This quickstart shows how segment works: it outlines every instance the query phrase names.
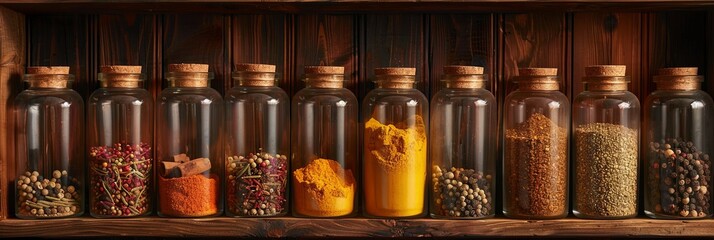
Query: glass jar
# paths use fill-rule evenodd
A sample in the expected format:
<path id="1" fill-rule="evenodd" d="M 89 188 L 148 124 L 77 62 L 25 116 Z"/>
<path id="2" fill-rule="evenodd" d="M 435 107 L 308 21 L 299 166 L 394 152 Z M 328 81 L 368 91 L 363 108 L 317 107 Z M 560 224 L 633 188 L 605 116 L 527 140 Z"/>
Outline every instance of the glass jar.
<path id="1" fill-rule="evenodd" d="M 559 91 L 557 68 L 521 68 L 516 79 L 519 88 L 507 96 L 504 101 L 504 130 L 505 128 L 503 188 L 504 200 L 503 212 L 507 217 L 531 219 L 548 219 L 565 217 L 568 213 L 568 144 L 570 116 L 570 108 L 568 98 Z"/>
<path id="2" fill-rule="evenodd" d="M 87 143 L 89 147 L 89 169 L 90 187 L 89 192 L 90 214 L 95 217 L 127 217 L 147 215 L 151 212 L 153 165 L 153 98 L 151 94 L 140 86 L 143 80 L 141 73 L 141 66 L 117 66 L 102 66 L 98 77 L 101 87 L 95 91 L 90 97 L 87 104 L 88 118 L 88 126 Z"/>
<path id="3" fill-rule="evenodd" d="M 213 77 L 206 64 L 169 64 L 166 77 L 170 86 L 161 92 L 158 98 L 157 109 L 158 136 L 156 154 L 157 161 L 161 161 L 157 170 L 158 206 L 158 212 L 159 216 L 182 217 L 192 217 L 215 216 L 220 215 L 223 209 L 222 196 L 223 153 L 221 149 L 222 145 L 223 101 L 221 95 L 215 90 L 209 87 L 209 82 Z"/>
<path id="4" fill-rule="evenodd" d="M 22 91 L 16 98 L 14 103 L 16 136 L 16 184 L 15 213 L 18 218 L 29 219 L 56 218 L 82 215 L 84 211 L 84 169 L 85 165 L 84 152 L 84 109 L 82 97 L 69 87 L 73 80 L 73 75 L 69 74 L 69 66 L 53 66 L 51 67 L 28 67 L 24 81 L 29 83 L 29 89 Z"/>
<path id="5" fill-rule="evenodd" d="M 495 213 L 493 196 L 495 196 L 495 168 L 497 152 L 497 144 L 498 114 L 495 96 L 483 88 L 486 80 L 482 67 L 464 66 L 446 66 L 444 68 L 446 88 L 440 91 L 433 96 L 431 104 L 430 153 L 431 179 L 431 190 L 430 213 L 433 218 L 479 218 L 492 217 Z"/>
<path id="6" fill-rule="evenodd" d="M 640 113 L 640 105 L 636 96 L 627 90 L 629 78 L 625 76 L 626 66 L 622 65 L 596 65 L 584 68 L 586 75 L 583 79 L 585 91 L 579 94 L 573 102 L 574 151 L 575 155 L 574 166 L 574 201 L 573 212 L 577 217 L 603 219 L 635 217 L 637 213 L 638 189 L 638 168 Z"/>
<path id="7" fill-rule="evenodd" d="M 354 94 L 343 87 L 344 79 L 344 68 L 332 66 L 306 66 L 305 71 L 305 80 L 307 87 L 296 93 L 293 100 L 292 123 L 293 128 L 292 141 L 292 162 L 291 166 L 293 170 L 292 187 L 292 203 L 294 215 L 308 217 L 338 217 L 351 215 L 355 214 L 356 185 L 355 176 L 359 176 L 358 167 L 358 148 L 359 144 L 358 115 L 358 101 Z"/>
<path id="8" fill-rule="evenodd" d="M 714 128 L 705 122 L 714 118 L 712 110 L 712 98 L 699 87 L 704 77 L 697 75 L 697 67 L 689 68 L 670 68 L 660 69 L 658 76 L 653 77 L 658 89 L 646 99 L 645 116 L 645 138 L 643 155 L 646 159 L 645 176 L 645 213 L 651 218 L 677 218 L 681 219 L 708 218 L 712 216 L 711 194 L 708 190 L 712 183 L 710 155 L 714 149 L 712 138 L 714 134 Z"/>
<path id="9" fill-rule="evenodd" d="M 364 214 L 369 217 L 387 217 L 394 218 L 423 216 L 425 212 L 425 191 L 427 155 L 427 151 L 428 101 L 424 94 L 414 88 L 416 68 L 377 68 L 375 71 L 377 88 L 371 91 L 366 95 L 362 109 L 364 138 L 363 163 Z"/>
<path id="10" fill-rule="evenodd" d="M 289 174 L 288 158 L 290 145 L 290 109 L 289 97 L 283 90 L 276 86 L 275 65 L 257 64 L 238 64 L 232 78 L 238 85 L 226 92 L 226 118 L 228 139 L 226 147 L 227 165 L 227 212 L 228 216 L 255 217 L 281 216 L 287 214 L 288 204 L 287 185 Z"/>

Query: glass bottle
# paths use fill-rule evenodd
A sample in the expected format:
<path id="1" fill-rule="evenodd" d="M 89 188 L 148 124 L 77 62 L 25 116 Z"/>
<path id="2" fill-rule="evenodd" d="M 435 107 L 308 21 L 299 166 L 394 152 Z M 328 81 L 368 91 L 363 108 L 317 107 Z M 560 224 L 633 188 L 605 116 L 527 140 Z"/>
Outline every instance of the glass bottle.
<path id="1" fill-rule="evenodd" d="M 161 92 L 158 98 L 157 109 L 157 146 L 156 155 L 157 161 L 161 161 L 157 170 L 158 206 L 158 212 L 159 216 L 182 217 L 199 217 L 220 215 L 223 210 L 222 195 L 223 156 L 222 147 L 223 100 L 219 93 L 210 87 L 209 82 L 214 75 L 208 71 L 208 64 L 169 64 L 166 77 L 170 86 Z"/>
<path id="2" fill-rule="evenodd" d="M 89 148 L 89 167 L 90 187 L 89 192 L 90 214 L 95 217 L 127 217 L 147 215 L 152 211 L 151 200 L 153 194 L 152 181 L 153 173 L 153 98 L 151 94 L 140 86 L 144 79 L 141 73 L 141 66 L 115 66 L 102 66 L 99 75 L 100 88 L 91 95 L 87 102 L 88 120 L 88 127 L 87 144 Z"/>
<path id="3" fill-rule="evenodd" d="M 570 108 L 568 98 L 559 91 L 557 68 L 521 68 L 516 79 L 519 88 L 507 96 L 504 101 L 504 170 L 503 181 L 504 205 L 503 213 L 508 217 L 530 219 L 545 219 L 566 217 L 568 210 L 568 144 L 570 116 Z"/>
<path id="4" fill-rule="evenodd" d="M 697 75 L 697 67 L 688 68 L 670 68 L 660 69 L 658 75 L 653 78 L 657 88 L 647 99 L 645 106 L 645 132 L 643 156 L 645 160 L 645 214 L 653 218 L 677 218 L 681 219 L 708 218 L 712 216 L 711 193 L 708 189 L 712 184 L 711 168 L 712 140 L 714 129 L 711 124 L 705 124 L 714 117 L 712 110 L 714 103 L 709 95 L 699 88 L 704 77 Z"/>
<path id="5" fill-rule="evenodd" d="M 70 87 L 74 75 L 69 74 L 69 66 L 52 66 L 50 67 L 29 67 L 23 81 L 29 83 L 29 89 L 22 91 L 16 98 L 14 103 L 16 138 L 16 178 L 15 213 L 18 218 L 29 219 L 56 218 L 82 215 L 84 211 L 84 169 L 85 165 L 84 152 L 84 109 L 82 97 Z"/>
<path id="6" fill-rule="evenodd" d="M 443 79 L 447 87 L 434 95 L 431 102 L 430 154 L 431 178 L 431 190 L 430 213 L 433 218 L 479 218 L 492 217 L 495 213 L 493 196 L 495 196 L 495 168 L 497 152 L 496 142 L 498 125 L 497 120 L 498 114 L 495 96 L 483 87 L 486 80 L 482 67 L 466 66 L 445 66 L 444 71 L 445 75 Z"/>
<path id="7" fill-rule="evenodd" d="M 356 184 L 355 177 L 359 176 L 358 167 L 358 148 L 359 144 L 358 115 L 358 101 L 354 94 L 347 89 L 343 88 L 344 78 L 344 67 L 328 66 L 306 66 L 305 71 L 305 80 L 307 87 L 296 93 L 293 100 L 292 123 L 293 129 L 292 140 L 293 144 L 292 159 L 292 203 L 294 215 L 308 217 L 338 217 L 351 215 L 355 214 Z"/>
<path id="8" fill-rule="evenodd" d="M 387 217 L 394 218 L 423 216 L 425 212 L 425 191 L 427 155 L 428 100 L 420 91 L 414 88 L 416 68 L 377 68 L 375 71 L 377 88 L 371 91 L 366 95 L 362 109 L 364 138 L 363 153 L 363 164 L 364 214 L 369 217 Z"/>
<path id="9" fill-rule="evenodd" d="M 585 91 L 579 94 L 573 102 L 573 113 L 574 158 L 574 201 L 573 212 L 577 217 L 603 219 L 624 218 L 637 216 L 638 189 L 638 167 L 640 115 L 640 105 L 636 96 L 627 90 L 629 78 L 625 76 L 626 66 L 622 65 L 597 65 L 585 67 L 586 75 L 583 79 Z"/>
<path id="10" fill-rule="evenodd" d="M 281 89 L 275 85 L 276 81 L 275 65 L 259 64 L 238 64 L 232 78 L 238 85 L 226 92 L 226 119 L 228 136 L 226 145 L 227 167 L 227 190 L 226 199 L 229 216 L 248 217 L 258 217 L 281 216 L 287 214 L 288 204 L 287 186 L 289 174 L 289 164 L 288 159 L 290 144 L 290 107 L 289 96 Z"/>

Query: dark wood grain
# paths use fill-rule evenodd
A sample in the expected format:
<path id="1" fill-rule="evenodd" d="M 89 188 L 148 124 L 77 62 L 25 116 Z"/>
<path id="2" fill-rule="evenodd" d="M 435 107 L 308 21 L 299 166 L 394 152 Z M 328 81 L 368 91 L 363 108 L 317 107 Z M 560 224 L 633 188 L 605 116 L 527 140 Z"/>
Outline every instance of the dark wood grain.
<path id="1" fill-rule="evenodd" d="M 152 15 L 115 14 L 111 15 L 100 15 L 98 18 L 98 66 L 107 65 L 142 65 L 142 73 L 146 75 L 145 86 L 150 93 L 158 94 L 161 90 L 161 67 L 158 60 L 159 56 L 157 51 L 158 47 L 157 34 L 158 16 Z"/>
<path id="2" fill-rule="evenodd" d="M 672 12 L 650 13 L 648 19 L 648 26 L 649 26 L 647 38 L 648 48 L 648 56 L 642 60 L 648 60 L 647 68 L 642 77 L 648 80 L 643 86 L 642 94 L 646 96 L 655 90 L 655 86 L 651 79 L 659 68 L 668 67 L 683 67 L 690 66 L 699 68 L 699 73 L 703 74 L 708 72 L 707 63 L 707 31 L 714 31 L 712 28 L 707 28 L 707 13 L 703 11 L 672 11 Z M 703 89 L 707 89 L 711 83 L 709 81 L 704 83 Z"/>
<path id="3" fill-rule="evenodd" d="M 290 83 L 289 78 L 284 77 L 289 71 L 284 60 L 288 49 L 286 38 L 289 31 L 289 27 L 287 23 L 287 16 L 280 14 L 268 14 L 264 15 L 237 15 L 232 17 L 231 33 L 232 39 L 232 63 L 260 63 L 276 65 L 278 73 L 282 76 L 279 80 L 279 86 L 288 92 L 290 89 Z M 234 86 L 232 81 L 227 81 L 227 88 Z"/>
<path id="4" fill-rule="evenodd" d="M 374 72 L 374 68 L 385 67 L 412 67 L 417 69 L 416 78 L 416 87 L 429 97 L 429 85 L 427 81 L 429 74 L 429 70 L 426 59 L 426 29 L 425 24 L 426 16 L 421 14 L 391 14 L 387 15 L 365 15 L 365 22 L 360 33 L 364 34 L 364 54 L 359 56 L 364 63 L 363 67 L 365 72 L 364 78 L 360 80 L 359 99 L 362 99 L 366 92 L 373 88 Z"/>
<path id="5" fill-rule="evenodd" d="M 162 61 L 164 73 L 168 64 L 177 63 L 194 63 L 209 64 L 209 70 L 215 74 L 215 78 L 211 82 L 211 87 L 223 94 L 226 81 L 230 81 L 230 65 L 226 59 L 228 46 L 226 40 L 229 36 L 227 24 L 226 17 L 219 15 L 200 14 L 198 15 L 169 14 L 164 16 L 163 24 L 162 53 Z M 163 86 L 167 85 L 163 80 Z"/>
<path id="6" fill-rule="evenodd" d="M 94 66 L 92 47 L 96 42 L 93 33 L 90 16 L 84 15 L 44 15 L 28 18 L 28 33 L 29 48 L 28 65 L 33 66 L 63 65 L 70 67 L 70 73 L 75 74 L 75 81 L 73 85 L 73 89 L 77 90 L 81 95 L 87 97 L 94 89 L 96 81 L 96 72 Z"/>
<path id="7" fill-rule="evenodd" d="M 4 237 L 114 237 L 118 236 L 127 237 L 257 237 L 376 237 L 456 236 L 463 237 L 577 237 L 581 236 L 596 237 L 698 237 L 714 235 L 714 228 L 709 227 L 714 223 L 712 219 L 692 221 L 640 219 L 610 220 L 605 221 L 599 220 L 569 219 L 533 221 L 505 219 L 500 218 L 480 220 L 458 220 L 412 219 L 406 220 L 358 219 L 354 218 L 346 219 L 257 218 L 233 218 L 175 219 L 151 217 L 131 219 L 95 219 L 84 217 L 52 220 L 51 224 L 46 221 L 8 219 L 0 222 L 0 235 Z"/>
<path id="8" fill-rule="evenodd" d="M 641 22 L 642 14 L 638 13 L 616 13 L 599 12 L 595 13 L 579 13 L 574 15 L 573 36 L 573 58 L 572 81 L 573 97 L 583 91 L 582 79 L 585 73 L 584 68 L 590 65 L 617 64 L 627 66 L 627 75 L 631 77 L 628 89 L 640 98 L 640 82 L 647 80 L 641 78 L 641 48 L 643 40 L 642 26 Z"/>
<path id="9" fill-rule="evenodd" d="M 296 80 L 293 84 L 293 92 L 297 92 L 305 86 L 303 82 L 298 80 L 304 75 L 304 67 L 317 65 L 324 66 L 341 66 L 345 67 L 345 78 L 346 76 L 345 88 L 349 89 L 356 93 L 358 80 L 356 71 L 357 63 L 357 57 L 355 39 L 355 17 L 350 15 L 298 15 L 296 19 L 295 41 L 296 61 L 295 59 Z"/>
<path id="10" fill-rule="evenodd" d="M 433 95 L 443 87 L 443 83 L 440 80 L 443 74 L 443 67 L 449 65 L 463 65 L 480 66 L 484 67 L 484 73 L 489 75 L 487 89 L 493 92 L 496 90 L 495 73 L 495 50 L 493 22 L 493 16 L 490 14 L 477 14 L 473 15 L 459 14 L 450 14 L 448 15 L 431 15 L 430 20 L 429 65 L 431 70 L 429 76 L 431 95 Z"/>
<path id="11" fill-rule="evenodd" d="M 17 0 L 11 2 L 3 1 L 2 5 L 23 13 L 34 14 L 62 13 L 109 14 L 118 12 L 131 13 L 184 13 L 188 14 L 200 12 L 206 13 L 227 14 L 284 13 L 321 13 L 330 12 L 334 13 L 379 12 L 422 13 L 435 11 L 453 13 L 486 12 L 571 12 L 594 11 L 657 11 L 677 9 L 697 9 L 714 7 L 714 2 L 706 0 L 688 1 L 671 0 L 667 1 L 640 1 L 636 0 L 614 1 L 599 1 L 595 0 L 581 1 L 541 1 L 537 0 L 521 1 L 501 1 L 497 0 L 464 2 L 458 1 L 418 1 L 414 0 L 402 1 L 363 1 L 359 0 L 343 1 L 311 1 L 307 2 L 295 1 L 235 1 L 229 0 L 222 2 L 190 1 L 178 2 L 168 1 L 164 2 L 146 1 L 123 1 L 119 4 L 105 1 L 91 1 L 77 2 L 70 4 L 46 0 L 39 4 Z"/>
<path id="12" fill-rule="evenodd" d="M 13 188 L 11 179 L 14 179 L 15 160 L 14 157 L 14 116 L 11 108 L 14 97 L 20 90 L 21 83 L 20 83 L 26 60 L 26 47 L 25 16 L 4 7 L 0 7 L 0 104 L 2 107 L 0 109 L 0 220 L 9 216 L 10 200 L 11 196 L 10 192 Z"/>
<path id="13" fill-rule="evenodd" d="M 565 14 L 559 14 L 534 13 L 530 14 L 505 14 L 501 28 L 501 32 L 503 35 L 503 46 L 501 59 L 503 66 L 501 75 L 505 88 L 504 96 L 517 88 L 517 85 L 513 83 L 512 78 L 518 74 L 518 68 L 529 67 L 551 67 L 558 68 L 558 73 L 560 77 L 560 91 L 568 95 L 569 93 L 569 74 L 570 68 L 567 55 L 568 47 L 568 36 L 566 32 L 567 27 Z M 499 97 L 499 100 L 504 99 Z"/>

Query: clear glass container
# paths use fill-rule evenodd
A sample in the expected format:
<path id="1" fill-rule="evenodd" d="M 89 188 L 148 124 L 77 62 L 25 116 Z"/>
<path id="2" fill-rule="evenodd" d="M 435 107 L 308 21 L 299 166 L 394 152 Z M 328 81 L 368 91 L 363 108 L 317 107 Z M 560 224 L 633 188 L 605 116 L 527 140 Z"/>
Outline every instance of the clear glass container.
<path id="1" fill-rule="evenodd" d="M 288 198 L 289 164 L 288 159 L 290 148 L 290 106 L 289 97 L 283 90 L 276 86 L 275 65 L 257 64 L 238 64 L 232 76 L 237 85 L 226 93 L 226 128 L 228 136 L 226 145 L 227 167 L 227 191 L 226 196 L 228 216 L 250 217 L 284 216 L 288 210 Z"/>
<path id="2" fill-rule="evenodd" d="M 638 191 L 638 177 L 640 113 L 640 105 L 636 96 L 627 90 L 629 78 L 625 76 L 626 66 L 622 65 L 596 65 L 585 68 L 586 75 L 583 80 L 586 91 L 579 94 L 573 102 L 574 170 L 574 186 L 573 213 L 578 217 L 585 218 L 606 219 L 635 217 L 637 213 Z"/>
<path id="3" fill-rule="evenodd" d="M 375 70 L 377 88 L 371 91 L 366 95 L 362 109 L 364 138 L 363 153 L 363 165 L 364 215 L 371 217 L 380 217 L 399 218 L 424 216 L 426 212 L 425 195 L 427 151 L 428 102 L 427 98 L 418 90 L 414 88 L 416 68 L 379 68 Z"/>
<path id="4" fill-rule="evenodd" d="M 565 217 L 568 213 L 568 149 L 570 114 L 570 106 L 568 98 L 559 91 L 557 72 L 557 68 L 521 68 L 516 79 L 519 88 L 507 96 L 504 101 L 504 159 L 503 192 L 504 196 L 503 212 L 507 217 L 527 219 L 548 219 Z"/>
<path id="5" fill-rule="evenodd" d="M 495 196 L 495 168 L 497 153 L 498 112 L 495 97 L 487 90 L 483 88 L 486 80 L 482 67 L 460 66 L 448 66 L 444 68 L 445 74 L 443 80 L 447 87 L 433 96 L 431 104 L 430 152 L 431 182 L 430 215 L 435 218 L 479 218 L 492 217 L 495 213 L 493 196 Z"/>
<path id="6" fill-rule="evenodd" d="M 16 98 L 14 104 L 16 136 L 16 177 L 15 213 L 18 218 L 29 219 L 56 218 L 82 215 L 84 211 L 85 188 L 84 181 L 85 172 L 84 145 L 84 107 L 82 97 L 69 87 L 74 75 L 69 74 L 69 67 L 53 66 L 51 67 L 29 67 L 23 81 L 29 83 L 29 89 L 22 91 Z"/>
<path id="7" fill-rule="evenodd" d="M 147 215 L 152 211 L 153 183 L 153 118 L 154 110 L 152 95 L 140 86 L 144 79 L 141 73 L 141 66 L 115 66 L 102 66 L 98 77 L 101 87 L 90 96 L 87 103 L 87 142 L 89 154 L 89 163 L 88 167 L 90 183 L 89 196 L 90 214 L 95 217 L 127 217 Z"/>
<path id="8" fill-rule="evenodd" d="M 712 110 L 713 102 L 710 96 L 699 88 L 704 77 L 697 75 L 697 68 L 670 68 L 660 69 L 659 75 L 654 77 L 657 88 L 647 99 L 645 105 L 645 136 L 643 146 L 643 156 L 645 160 L 644 183 L 645 214 L 653 218 L 676 218 L 681 219 L 710 218 L 712 214 L 711 193 L 707 188 L 712 186 L 711 169 L 712 137 L 714 137 L 714 127 L 706 122 L 714 118 Z"/>
<path id="9" fill-rule="evenodd" d="M 220 215 L 223 210 L 222 185 L 223 168 L 222 135 L 223 113 L 224 107 L 221 95 L 215 90 L 209 87 L 209 82 L 213 77 L 206 64 L 169 64 L 166 76 L 170 86 L 163 90 L 157 99 L 157 146 L 156 153 L 157 163 L 158 215 L 168 217 L 199 217 Z"/>
<path id="10" fill-rule="evenodd" d="M 292 161 L 291 165 L 292 173 L 292 211 L 295 216 L 308 217 L 340 217 L 354 215 L 356 211 L 357 187 L 355 177 L 359 176 L 358 167 L 358 151 L 359 143 L 358 114 L 359 110 L 357 99 L 353 93 L 347 89 L 343 88 L 344 78 L 344 68 L 331 66 L 305 67 L 305 80 L 307 87 L 296 93 L 293 100 L 292 123 Z"/>

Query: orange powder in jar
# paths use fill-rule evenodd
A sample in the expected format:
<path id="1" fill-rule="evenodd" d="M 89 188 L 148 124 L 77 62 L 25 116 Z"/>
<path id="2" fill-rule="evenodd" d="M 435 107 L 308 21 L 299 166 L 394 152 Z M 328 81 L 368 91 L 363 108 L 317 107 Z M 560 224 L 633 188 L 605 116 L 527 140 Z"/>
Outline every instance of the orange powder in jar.
<path id="1" fill-rule="evenodd" d="M 347 215 L 353 212 L 354 196 L 354 178 L 350 170 L 345 170 L 337 161 L 326 159 L 315 159 L 303 168 L 298 169 L 293 172 L 294 204 L 296 213 L 301 215 L 321 217 L 334 217 Z"/>
<path id="2" fill-rule="evenodd" d="M 216 177 L 212 176 L 209 178 L 201 174 L 184 177 L 174 178 L 164 178 L 159 175 L 159 213 L 162 215 L 177 217 L 192 217 L 209 216 L 218 213 L 217 203 L 218 193 L 218 183 Z"/>

